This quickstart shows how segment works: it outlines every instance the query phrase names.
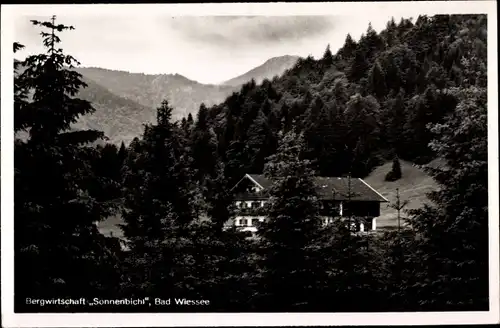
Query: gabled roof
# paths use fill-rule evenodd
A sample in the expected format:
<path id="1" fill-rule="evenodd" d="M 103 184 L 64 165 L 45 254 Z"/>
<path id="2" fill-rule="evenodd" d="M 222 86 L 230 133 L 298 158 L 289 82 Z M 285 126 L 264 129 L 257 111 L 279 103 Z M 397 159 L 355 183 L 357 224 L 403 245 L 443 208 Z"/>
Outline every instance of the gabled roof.
<path id="1" fill-rule="evenodd" d="M 265 189 L 269 188 L 272 184 L 272 182 L 263 175 L 255 174 L 246 174 L 247 178 L 248 177 L 264 189 Z"/>
<path id="2" fill-rule="evenodd" d="M 347 200 L 349 199 L 349 189 L 350 191 L 350 199 L 354 201 L 369 201 L 388 202 L 388 200 L 365 182 L 365 181 L 359 178 L 337 177 L 315 177 L 314 180 L 317 190 L 318 196 L 324 199 Z"/>
<path id="3" fill-rule="evenodd" d="M 327 200 L 344 200 L 359 201 L 365 201 L 388 202 L 388 200 L 365 182 L 365 181 L 359 178 L 337 177 L 314 177 L 314 182 L 316 186 L 316 190 L 319 198 Z M 242 181 L 246 178 L 263 189 L 265 189 L 258 194 L 239 194 L 237 198 L 254 199 L 265 199 L 267 196 L 265 191 L 272 185 L 272 181 L 267 178 L 263 175 L 255 174 L 246 174 Z M 350 198 L 349 195 L 349 183 L 350 185 Z"/>

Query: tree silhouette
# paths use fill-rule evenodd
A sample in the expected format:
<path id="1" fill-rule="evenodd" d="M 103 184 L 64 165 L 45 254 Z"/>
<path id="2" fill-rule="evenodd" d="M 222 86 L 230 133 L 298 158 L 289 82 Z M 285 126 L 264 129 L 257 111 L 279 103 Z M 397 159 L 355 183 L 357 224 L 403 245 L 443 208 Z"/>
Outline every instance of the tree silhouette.
<path id="1" fill-rule="evenodd" d="M 400 231 L 401 227 L 401 217 L 400 212 L 408 205 L 409 201 L 407 200 L 401 201 L 399 192 L 399 188 L 396 188 L 396 202 L 388 205 L 390 206 L 388 207 L 395 209 L 397 212 L 398 232 Z"/>
<path id="2" fill-rule="evenodd" d="M 269 158 L 266 168 L 265 173 L 274 183 L 269 190 L 270 200 L 267 210 L 267 221 L 259 227 L 258 232 L 264 252 L 261 263 L 262 267 L 262 279 L 259 283 L 269 286 L 258 301 L 263 308 L 270 307 L 274 309 L 306 309 L 312 307 L 318 291 L 315 282 L 318 277 L 310 269 L 318 265 L 319 255 L 317 250 L 320 234 L 319 206 L 315 192 L 315 188 L 313 180 L 314 173 L 309 167 L 309 162 L 303 159 L 304 140 L 302 136 L 290 132 L 282 137 L 277 153 Z M 287 291 L 291 285 L 295 286 L 294 294 L 290 295 Z"/>
<path id="3" fill-rule="evenodd" d="M 396 155 L 393 159 L 391 171 L 389 171 L 385 177 L 385 181 L 394 181 L 399 180 L 402 176 L 401 166 L 399 160 L 397 156 Z"/>
<path id="4" fill-rule="evenodd" d="M 60 43 L 59 32 L 73 29 L 73 27 L 55 23 L 56 17 L 47 22 L 31 21 L 34 26 L 50 30 L 41 32 L 46 53 L 28 56 L 18 67 L 22 66 L 23 71 L 15 75 L 15 130 L 29 132 L 26 140 L 16 140 L 14 153 L 15 179 L 15 273 L 16 309 L 23 311 L 27 310 L 26 297 L 48 298 L 53 297 L 111 296 L 117 291 L 120 271 L 116 270 L 118 251 L 114 238 L 106 238 L 98 232 L 96 223 L 113 213 L 117 206 L 107 201 L 106 197 L 95 191 L 99 181 L 92 167 L 92 163 L 98 156 L 96 149 L 88 146 L 103 136 L 102 132 L 92 130 L 76 131 L 71 126 L 80 116 L 92 113 L 94 109 L 89 102 L 74 97 L 79 89 L 86 86 L 80 75 L 70 69 L 79 62 L 56 47 Z M 28 91 L 32 93 L 32 99 L 28 100 L 26 96 Z M 15 51 L 21 48 L 19 44 L 14 44 Z"/>

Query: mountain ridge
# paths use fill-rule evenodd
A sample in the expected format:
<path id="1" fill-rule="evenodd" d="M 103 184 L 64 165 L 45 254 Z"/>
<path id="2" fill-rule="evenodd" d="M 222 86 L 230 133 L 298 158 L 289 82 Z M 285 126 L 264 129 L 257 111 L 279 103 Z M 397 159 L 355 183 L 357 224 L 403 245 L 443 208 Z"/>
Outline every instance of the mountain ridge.
<path id="1" fill-rule="evenodd" d="M 124 71 L 112 70 L 104 68 L 79 68 L 74 69 L 83 76 L 97 83 L 111 92 L 122 98 L 128 99 L 143 106 L 154 109 L 160 106 L 163 100 L 167 99 L 169 103 L 174 109 L 173 118 L 178 119 L 186 116 L 187 114 L 196 112 L 201 104 L 204 103 L 208 106 L 221 102 L 235 89 L 233 87 L 212 85 L 206 85 L 189 79 L 179 74 L 154 74 L 132 73 Z"/>
<path id="2" fill-rule="evenodd" d="M 140 136 L 144 124 L 154 123 L 156 108 L 160 106 L 162 101 L 166 99 L 173 108 L 173 119 L 178 120 L 190 114 L 196 114 L 201 104 L 210 106 L 221 103 L 232 93 L 239 90 L 241 84 L 229 85 L 205 84 L 188 78 L 178 73 L 147 74 L 97 67 L 78 67 L 73 69 L 81 74 L 88 87 L 80 91 L 79 96 L 86 100 L 91 101 L 96 109 L 94 114 L 81 119 L 76 126 L 80 128 L 90 128 L 103 130 L 112 143 L 118 143 L 122 141 L 128 143 L 135 137 Z M 286 55 L 269 59 L 263 64 L 242 75 L 231 80 L 238 79 L 244 83 L 254 79 L 260 80 L 284 73 L 286 68 L 299 57 Z"/>
<path id="3" fill-rule="evenodd" d="M 74 127 L 80 129 L 96 129 L 104 132 L 111 143 L 129 142 L 142 134 L 144 124 L 154 123 L 157 109 L 165 98 L 173 109 L 173 120 L 179 120 L 190 114 L 195 115 L 203 102 L 207 107 L 222 103 L 232 93 L 238 91 L 241 85 L 253 79 L 260 82 L 264 79 L 283 74 L 290 64 L 296 61 L 297 56 L 285 55 L 271 58 L 244 74 L 227 81 L 233 81 L 235 85 L 213 84 L 206 84 L 188 78 L 178 73 L 169 73 L 149 74 L 91 66 L 86 67 L 82 66 L 71 69 L 81 74 L 88 87 L 80 90 L 78 97 L 91 102 L 96 110 L 93 114 L 80 118 Z"/>
<path id="4" fill-rule="evenodd" d="M 102 67 L 92 66 L 79 66 L 76 70 L 88 71 L 92 70 L 103 71 L 113 73 L 118 73 L 132 75 L 138 75 L 148 77 L 156 77 L 154 78 L 162 77 L 166 77 L 179 78 L 188 82 L 201 85 L 212 86 L 217 86 L 220 84 L 214 83 L 203 83 L 193 79 L 191 79 L 181 74 L 177 73 L 152 73 L 134 72 L 121 69 L 111 69 Z"/>
<path id="5" fill-rule="evenodd" d="M 261 83 L 265 79 L 271 79 L 275 76 L 283 74 L 286 70 L 294 66 L 298 59 L 302 57 L 299 56 L 289 55 L 279 56 L 270 58 L 260 65 L 238 76 L 231 79 L 225 81 L 221 83 L 221 85 L 228 86 L 240 86 L 254 78 L 257 84 Z"/>

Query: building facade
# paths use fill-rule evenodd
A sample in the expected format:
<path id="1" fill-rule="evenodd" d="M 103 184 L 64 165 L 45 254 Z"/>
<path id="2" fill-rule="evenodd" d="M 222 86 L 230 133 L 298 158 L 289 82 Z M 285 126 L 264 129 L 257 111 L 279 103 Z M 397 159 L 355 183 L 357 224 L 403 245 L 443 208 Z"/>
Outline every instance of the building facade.
<path id="1" fill-rule="evenodd" d="M 376 220 L 380 215 L 380 204 L 389 201 L 360 178 L 338 177 L 314 177 L 314 182 L 321 207 L 320 212 L 322 223 L 326 225 L 338 220 L 350 221 L 354 230 L 361 232 L 376 231 Z M 263 175 L 246 174 L 232 189 L 238 213 L 234 220 L 233 224 L 241 230 L 253 233 L 257 231 L 257 222 L 262 222 L 266 219 L 265 206 L 269 198 L 267 192 L 272 182 Z"/>

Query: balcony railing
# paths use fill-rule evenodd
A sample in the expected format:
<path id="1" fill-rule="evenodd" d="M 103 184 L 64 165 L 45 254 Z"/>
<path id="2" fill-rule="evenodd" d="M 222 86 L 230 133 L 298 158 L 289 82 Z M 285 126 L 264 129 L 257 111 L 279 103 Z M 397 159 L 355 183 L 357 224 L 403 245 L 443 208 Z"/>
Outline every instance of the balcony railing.
<path id="1" fill-rule="evenodd" d="M 240 208 L 236 210 L 236 215 L 239 216 L 265 216 L 267 213 L 266 209 L 263 207 L 259 207 L 257 208 Z"/>
<path id="2" fill-rule="evenodd" d="M 236 208 L 235 212 L 237 216 L 263 216 L 267 215 L 267 209 L 264 207 L 258 207 L 254 208 L 248 207 L 244 207 L 242 208 Z M 319 215 L 322 216 L 330 216 L 335 217 L 340 216 L 340 212 L 338 208 L 333 208 L 329 209 L 322 209 L 319 211 Z M 345 214 L 345 212 L 343 216 L 347 216 Z"/>

